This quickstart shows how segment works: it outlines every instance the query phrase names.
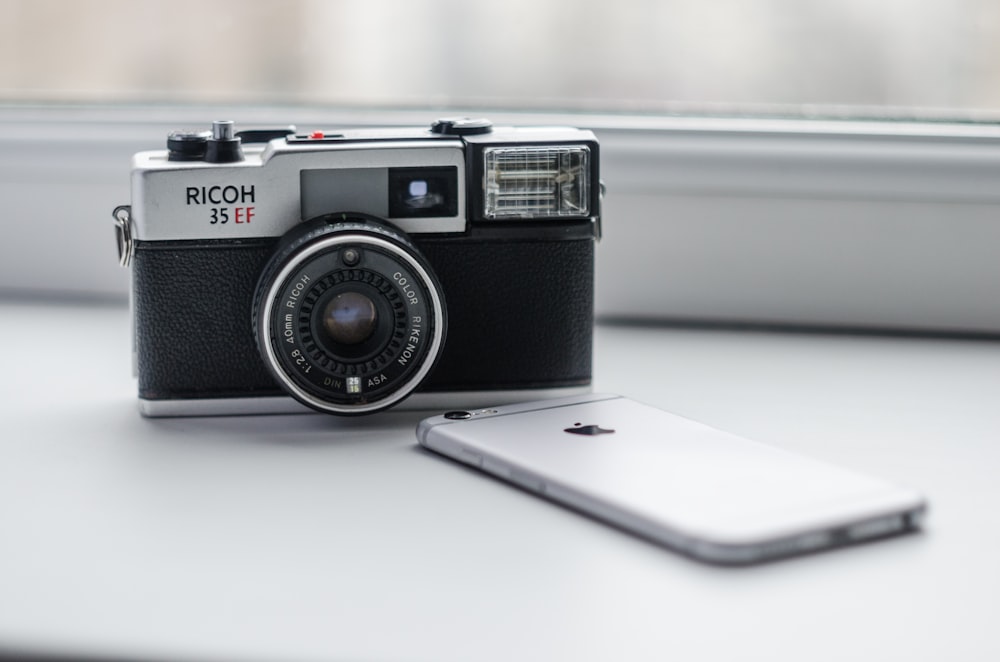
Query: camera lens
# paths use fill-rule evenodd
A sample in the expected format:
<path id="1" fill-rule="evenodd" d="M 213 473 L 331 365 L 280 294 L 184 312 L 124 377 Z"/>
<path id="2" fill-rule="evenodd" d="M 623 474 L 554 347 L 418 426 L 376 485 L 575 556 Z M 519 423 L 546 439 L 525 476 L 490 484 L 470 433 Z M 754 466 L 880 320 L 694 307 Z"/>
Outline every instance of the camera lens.
<path id="1" fill-rule="evenodd" d="M 254 329 L 263 361 L 279 384 L 293 397 L 316 410 L 339 414 L 363 414 L 385 409 L 409 395 L 429 373 L 442 349 L 446 325 L 444 299 L 428 262 L 403 233 L 379 219 L 361 214 L 333 214 L 308 221 L 283 237 L 260 277 L 254 303 Z"/>
<path id="2" fill-rule="evenodd" d="M 346 292 L 334 296 L 324 309 L 322 319 L 323 327 L 332 343 L 347 345 L 356 345 L 370 338 L 376 327 L 378 316 L 375 303 L 368 297 L 358 292 Z"/>

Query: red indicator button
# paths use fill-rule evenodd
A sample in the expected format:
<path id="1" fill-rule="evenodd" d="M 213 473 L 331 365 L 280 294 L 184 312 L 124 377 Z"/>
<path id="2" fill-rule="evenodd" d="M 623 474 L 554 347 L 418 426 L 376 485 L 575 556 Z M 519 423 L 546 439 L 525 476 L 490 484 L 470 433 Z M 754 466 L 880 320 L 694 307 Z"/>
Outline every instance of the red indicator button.
<path id="1" fill-rule="evenodd" d="M 315 131 L 311 133 L 309 137 L 313 139 L 319 140 L 324 138 L 325 136 L 323 132 L 321 131 Z"/>

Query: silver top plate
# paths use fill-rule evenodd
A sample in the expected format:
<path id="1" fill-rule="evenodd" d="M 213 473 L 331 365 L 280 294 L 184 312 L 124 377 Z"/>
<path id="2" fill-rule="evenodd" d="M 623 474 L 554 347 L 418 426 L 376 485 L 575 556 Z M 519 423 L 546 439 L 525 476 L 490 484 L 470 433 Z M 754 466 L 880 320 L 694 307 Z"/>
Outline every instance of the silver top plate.
<path id="1" fill-rule="evenodd" d="M 134 238 L 139 241 L 242 239 L 280 236 L 304 220 L 301 192 L 302 172 L 326 171 L 328 187 L 309 211 L 311 215 L 321 207 L 329 207 L 316 214 L 343 211 L 365 212 L 389 220 L 407 233 L 462 232 L 466 227 L 465 159 L 462 141 L 458 140 L 429 139 L 425 140 L 296 144 L 277 140 L 265 145 L 244 146 L 244 161 L 228 164 L 169 161 L 167 150 L 140 152 L 134 156 L 132 180 L 132 221 Z M 457 217 L 389 218 L 385 196 L 378 195 L 378 184 L 369 184 L 375 188 L 359 188 L 358 181 L 376 181 L 378 177 L 363 177 L 363 173 L 400 167 L 454 167 L 457 171 Z"/>

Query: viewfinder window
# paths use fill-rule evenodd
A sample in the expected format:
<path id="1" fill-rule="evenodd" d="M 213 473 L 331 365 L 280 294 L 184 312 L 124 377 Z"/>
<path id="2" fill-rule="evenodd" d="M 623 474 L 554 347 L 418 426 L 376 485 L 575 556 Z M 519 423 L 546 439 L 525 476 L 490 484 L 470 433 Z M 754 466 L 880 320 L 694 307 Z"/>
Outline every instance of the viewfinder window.
<path id="1" fill-rule="evenodd" d="M 389 218 L 454 217 L 458 215 L 457 188 L 457 169 L 453 167 L 420 167 L 416 168 L 389 168 Z"/>

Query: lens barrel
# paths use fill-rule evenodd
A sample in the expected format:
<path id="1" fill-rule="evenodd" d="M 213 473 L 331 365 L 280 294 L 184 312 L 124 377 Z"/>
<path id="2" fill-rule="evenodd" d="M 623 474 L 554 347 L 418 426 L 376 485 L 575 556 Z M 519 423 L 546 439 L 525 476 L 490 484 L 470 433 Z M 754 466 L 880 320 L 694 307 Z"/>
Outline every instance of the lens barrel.
<path id="1" fill-rule="evenodd" d="M 308 221 L 285 235 L 260 276 L 254 302 L 254 327 L 260 356 L 276 380 L 291 396 L 310 407 L 323 412 L 349 415 L 370 413 L 390 407 L 408 396 L 427 377 L 443 348 L 446 326 L 444 297 L 429 264 L 405 234 L 377 218 L 358 213 L 336 213 Z"/>

